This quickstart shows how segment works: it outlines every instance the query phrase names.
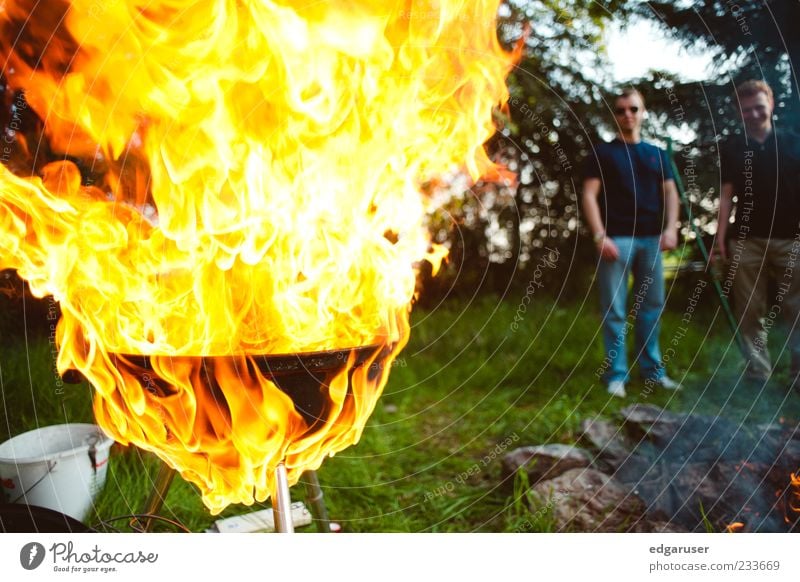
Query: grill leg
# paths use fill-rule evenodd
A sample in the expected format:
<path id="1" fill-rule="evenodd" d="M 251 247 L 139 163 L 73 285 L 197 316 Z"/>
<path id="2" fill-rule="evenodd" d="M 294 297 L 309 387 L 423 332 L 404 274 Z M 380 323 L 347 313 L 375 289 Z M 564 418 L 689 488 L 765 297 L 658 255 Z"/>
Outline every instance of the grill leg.
<path id="1" fill-rule="evenodd" d="M 275 526 L 275 531 L 279 533 L 294 533 L 294 529 L 291 512 L 291 502 L 286 469 L 282 462 L 275 468 L 275 491 L 272 496 L 273 513 Z"/>
<path id="2" fill-rule="evenodd" d="M 316 471 L 307 471 L 304 475 L 306 480 L 305 487 L 307 500 L 311 507 L 311 511 L 318 531 L 322 533 L 331 533 L 330 522 L 322 491 Z"/>
<path id="3" fill-rule="evenodd" d="M 152 489 L 146 501 L 144 508 L 141 513 L 146 516 L 157 515 L 161 509 L 176 473 L 176 471 L 164 463 L 162 463 L 155 478 Z M 147 532 L 152 530 L 154 519 L 147 517 L 135 518 L 130 522 L 131 527 L 142 532 Z"/>
<path id="4" fill-rule="evenodd" d="M 281 533 L 294 533 L 291 511 L 291 500 L 285 466 L 281 463 L 275 468 L 275 478 L 276 490 L 272 497 L 273 511 L 275 523 L 275 531 Z M 146 501 L 142 514 L 146 515 L 157 515 L 161 509 L 176 473 L 174 469 L 163 463 L 159 469 L 153 484 L 153 488 Z M 310 503 L 320 531 L 330 531 L 327 513 L 318 479 L 315 472 L 308 472 L 310 478 L 307 488 Z M 131 526 L 135 529 L 144 532 L 151 531 L 154 520 L 146 517 L 132 519 Z"/>

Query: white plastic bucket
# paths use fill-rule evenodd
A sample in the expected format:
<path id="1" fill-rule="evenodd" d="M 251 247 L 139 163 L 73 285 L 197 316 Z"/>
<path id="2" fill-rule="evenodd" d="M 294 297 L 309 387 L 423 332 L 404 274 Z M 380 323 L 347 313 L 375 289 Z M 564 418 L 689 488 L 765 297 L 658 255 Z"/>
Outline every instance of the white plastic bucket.
<path id="1" fill-rule="evenodd" d="M 0 445 L 0 476 L 3 492 L 8 501 L 49 508 L 80 520 L 85 518 L 92 506 L 95 496 L 105 482 L 110 447 L 114 441 L 103 433 L 98 426 L 91 424 L 66 424 L 45 427 L 21 434 Z"/>

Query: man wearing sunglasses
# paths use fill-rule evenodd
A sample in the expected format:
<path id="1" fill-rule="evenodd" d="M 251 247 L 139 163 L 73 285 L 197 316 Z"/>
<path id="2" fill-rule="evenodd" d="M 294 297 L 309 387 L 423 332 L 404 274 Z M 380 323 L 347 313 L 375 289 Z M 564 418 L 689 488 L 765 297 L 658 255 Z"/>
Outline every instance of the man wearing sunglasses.
<path id="1" fill-rule="evenodd" d="M 771 88 L 763 81 L 749 80 L 739 85 L 736 90 L 737 103 L 744 130 L 743 134 L 731 136 L 721 147 L 721 191 L 716 242 L 717 256 L 731 265 L 723 289 L 733 287 L 734 306 L 739 322 L 748 379 L 759 384 L 766 382 L 773 370 L 767 347 L 767 332 L 781 317 L 789 324 L 790 332 L 787 346 L 790 354 L 790 386 L 798 387 L 797 377 L 800 372 L 800 325 L 796 325 L 800 307 L 800 139 L 795 133 L 773 130 L 774 99 Z M 735 197 L 736 201 L 735 224 L 728 224 Z"/>
<path id="2" fill-rule="evenodd" d="M 626 337 L 629 330 L 634 329 L 636 355 L 645 384 L 673 390 L 679 388 L 678 384 L 667 376 L 659 345 L 660 318 L 664 304 L 664 285 L 661 251 L 675 249 L 677 244 L 678 196 L 667 153 L 663 150 L 640 139 L 645 110 L 643 96 L 634 89 L 626 89 L 615 100 L 613 107 L 618 136 L 612 142 L 597 144 L 586 161 L 582 200 L 585 216 L 600 258 L 597 275 L 603 314 L 603 333 L 605 359 L 600 369 L 610 395 L 620 397 L 626 396 L 625 385 L 629 378 L 626 349 Z M 631 271 L 634 278 L 632 307 L 628 307 L 627 286 Z"/>

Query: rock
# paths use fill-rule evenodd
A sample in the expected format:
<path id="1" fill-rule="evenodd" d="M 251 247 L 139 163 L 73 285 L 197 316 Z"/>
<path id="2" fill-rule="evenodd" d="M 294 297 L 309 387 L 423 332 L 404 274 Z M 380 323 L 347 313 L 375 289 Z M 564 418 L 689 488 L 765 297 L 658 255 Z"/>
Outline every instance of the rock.
<path id="1" fill-rule="evenodd" d="M 654 405 L 636 403 L 621 410 L 621 414 L 624 420 L 626 430 L 630 436 L 636 439 L 647 438 L 651 440 L 661 441 L 668 440 L 678 431 L 685 420 L 683 416 L 665 410 Z"/>
<path id="2" fill-rule="evenodd" d="M 640 498 L 627 492 L 624 487 L 608 476 L 595 469 L 570 469 L 558 477 L 537 483 L 531 490 L 540 503 L 538 511 L 547 508 L 552 510 L 557 531 L 605 532 L 632 531 L 644 521 L 646 506 Z"/>
<path id="3" fill-rule="evenodd" d="M 596 418 L 583 420 L 581 424 L 581 439 L 587 442 L 593 447 L 598 450 L 601 455 L 605 457 L 625 459 L 629 454 L 630 449 L 623 434 L 618 427 L 605 420 Z"/>
<path id="4" fill-rule="evenodd" d="M 628 422 L 639 424 L 652 424 L 656 422 L 679 422 L 682 418 L 681 416 L 663 409 L 655 405 L 636 403 L 622 409 L 620 412 L 623 418 Z"/>
<path id="5" fill-rule="evenodd" d="M 533 484 L 544 479 L 552 479 L 571 469 L 590 466 L 592 459 L 588 452 L 578 447 L 562 444 L 548 444 L 544 445 L 520 447 L 506 454 L 502 461 L 502 479 L 505 484 L 513 484 L 514 476 L 519 469 L 524 467 L 528 476 L 529 483 Z"/>
<path id="6" fill-rule="evenodd" d="M 557 477 L 542 481 L 532 489 L 544 503 L 540 510 L 554 512 L 558 529 L 589 531 L 707 531 L 726 531 L 732 523 L 741 523 L 745 532 L 787 532 L 800 530 L 800 512 L 790 510 L 796 503 L 796 487 L 789 482 L 800 466 L 800 430 L 795 421 L 766 424 L 742 422 L 725 416 L 673 413 L 652 405 L 634 404 L 620 411 L 624 422 L 619 426 L 598 418 L 583 420 L 581 440 L 594 456 L 590 469 L 572 469 Z M 547 491 L 558 492 L 558 498 L 548 503 Z M 552 525 L 545 521 L 543 527 Z"/>

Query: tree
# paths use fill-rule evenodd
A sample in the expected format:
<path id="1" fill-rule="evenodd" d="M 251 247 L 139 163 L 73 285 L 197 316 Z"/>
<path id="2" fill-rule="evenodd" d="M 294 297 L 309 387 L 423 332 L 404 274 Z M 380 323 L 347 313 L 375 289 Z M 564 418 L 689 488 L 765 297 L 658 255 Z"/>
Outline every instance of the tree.
<path id="1" fill-rule="evenodd" d="M 670 30 L 674 37 L 689 45 L 705 47 L 718 53 L 714 68 L 715 75 L 709 82 L 715 84 L 735 83 L 748 78 L 764 79 L 772 86 L 776 97 L 776 109 L 780 125 L 795 127 L 800 126 L 800 92 L 798 82 L 800 67 L 800 2 L 796 0 L 691 0 L 680 2 L 662 0 L 639 5 L 636 9 L 645 16 L 658 19 Z"/>
<path id="2" fill-rule="evenodd" d="M 518 183 L 514 186 L 478 183 L 462 197 L 455 197 L 440 214 L 434 229 L 439 241 L 451 245 L 451 261 L 444 278 L 462 277 L 465 292 L 469 293 L 479 281 L 501 292 L 514 276 L 524 285 L 546 248 L 563 248 L 572 255 L 580 225 L 578 199 L 581 164 L 592 142 L 598 139 L 597 131 L 612 117 L 606 88 L 612 84 L 602 52 L 597 50 L 605 28 L 612 17 L 630 13 L 629 0 L 617 0 L 601 3 L 585 0 L 566 2 L 558 0 L 509 0 L 502 5 L 498 37 L 509 47 L 523 36 L 526 26 L 530 27 L 524 55 L 508 79 L 510 95 L 507 112 L 497 118 L 502 128 L 488 145 L 496 160 L 518 174 Z M 551 269 L 548 273 L 559 286 L 564 284 L 563 271 Z M 468 263 L 476 273 L 466 274 L 460 266 Z M 578 253 L 592 252 L 592 248 L 581 248 Z M 449 283 L 443 286 L 451 291 L 453 285 Z M 563 261 L 566 270 L 570 261 Z"/>
<path id="3" fill-rule="evenodd" d="M 657 71 L 630 82 L 644 93 L 651 116 L 647 125 L 647 137 L 658 141 L 669 134 L 677 139 L 675 157 L 697 224 L 710 240 L 716 229 L 716 203 L 719 191 L 718 144 L 725 136 L 743 131 L 741 119 L 737 117 L 734 90 L 736 83 L 746 78 L 764 78 L 775 88 L 778 125 L 798 127 L 798 59 L 800 55 L 800 2 L 796 0 L 664 0 L 647 3 L 621 0 L 604 3 L 508 0 L 503 6 L 500 38 L 509 45 L 520 37 L 527 22 L 532 30 L 526 42 L 527 52 L 508 80 L 511 96 L 504 128 L 489 144 L 496 157 L 520 175 L 517 188 L 478 183 L 464 199 L 455 199 L 445 210 L 451 221 L 441 220 L 437 232 L 441 240 L 449 239 L 454 255 L 450 276 L 463 275 L 462 265 L 470 264 L 478 271 L 465 278 L 465 288 L 471 290 L 478 282 L 490 281 L 496 290 L 502 290 L 514 275 L 524 284 L 544 246 L 557 246 L 589 260 L 593 249 L 576 236 L 581 226 L 576 192 L 580 187 L 580 166 L 600 128 L 610 129 L 612 82 L 602 50 L 602 32 L 612 18 L 625 21 L 636 15 L 659 22 L 677 39 L 694 48 L 715 53 L 715 67 L 708 79 L 698 83 Z M 563 273 L 554 273 L 555 290 L 564 282 Z M 683 235 L 693 237 L 690 227 L 684 223 Z M 569 269 L 571 275 L 582 270 Z"/>

